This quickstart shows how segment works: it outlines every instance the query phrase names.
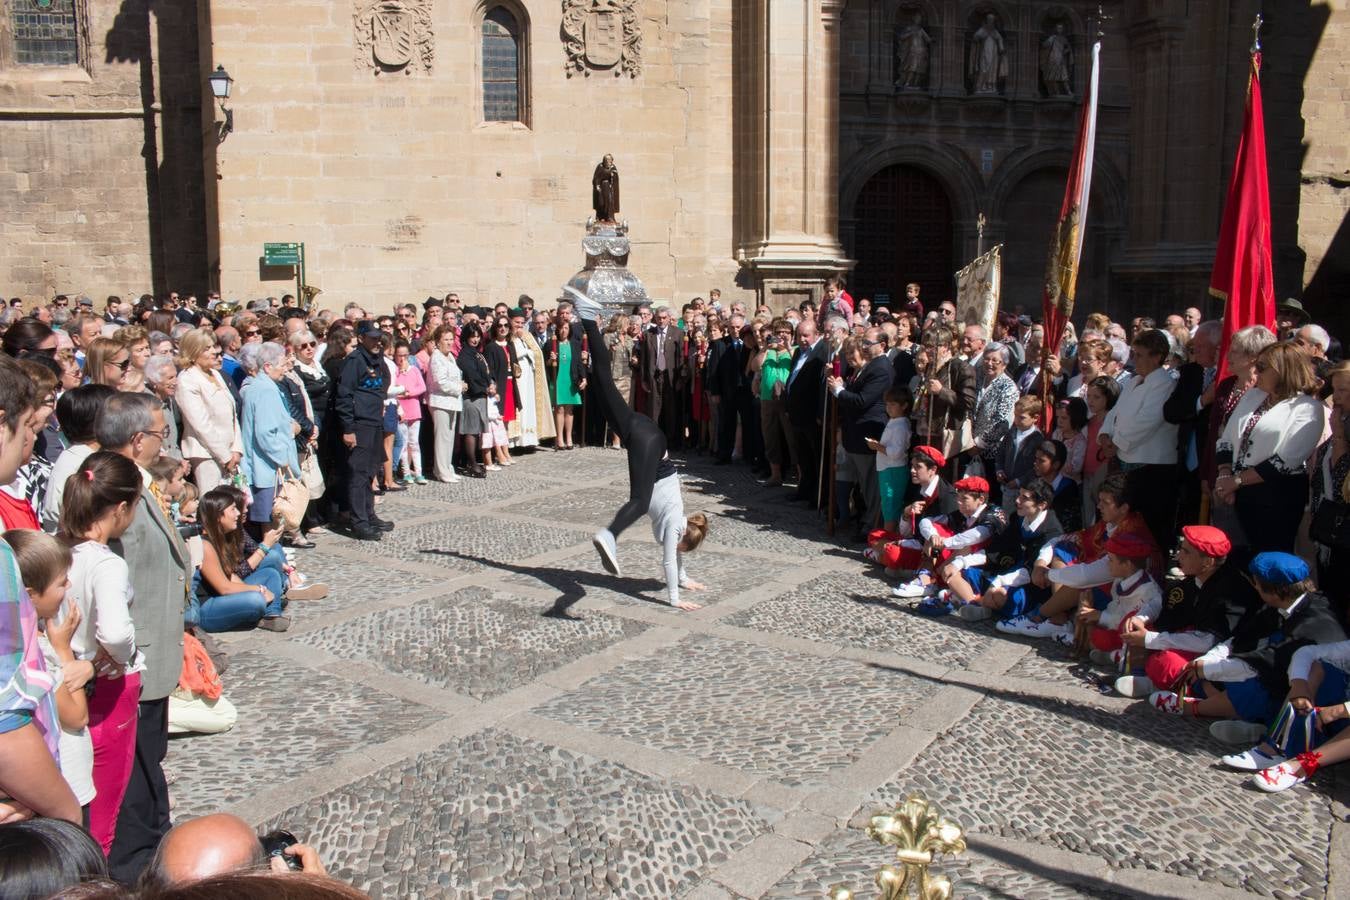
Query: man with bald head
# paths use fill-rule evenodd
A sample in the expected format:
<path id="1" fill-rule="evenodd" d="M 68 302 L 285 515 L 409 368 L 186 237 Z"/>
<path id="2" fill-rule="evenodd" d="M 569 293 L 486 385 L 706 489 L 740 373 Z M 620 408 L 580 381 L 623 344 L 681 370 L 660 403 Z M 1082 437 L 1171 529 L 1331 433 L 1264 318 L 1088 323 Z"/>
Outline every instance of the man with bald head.
<path id="1" fill-rule="evenodd" d="M 278 873 L 290 872 L 286 861 L 279 858 L 267 859 L 257 833 L 245 821 L 234 815 L 218 813 L 191 820 L 173 827 L 164 837 L 151 864 L 139 882 L 142 890 L 162 889 L 232 872 L 259 871 L 269 868 Z M 308 845 L 294 844 L 284 850 L 287 855 L 299 859 L 304 873 L 322 875 L 327 874 L 316 851 Z"/>

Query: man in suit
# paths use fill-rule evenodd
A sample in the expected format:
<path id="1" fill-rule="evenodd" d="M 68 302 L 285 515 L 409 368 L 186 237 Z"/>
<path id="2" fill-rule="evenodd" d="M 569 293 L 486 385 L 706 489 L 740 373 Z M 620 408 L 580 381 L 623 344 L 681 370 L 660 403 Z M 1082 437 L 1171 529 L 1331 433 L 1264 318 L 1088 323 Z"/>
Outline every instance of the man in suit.
<path id="1" fill-rule="evenodd" d="M 654 329 L 641 336 L 640 370 L 642 382 L 649 400 L 649 416 L 665 433 L 669 448 L 677 449 L 682 445 L 681 420 L 678 400 L 685 381 L 683 334 L 672 322 L 669 309 L 663 306 L 654 311 Z"/>
<path id="2" fill-rule="evenodd" d="M 853 536 L 854 541 L 865 540 L 868 532 L 879 525 L 880 503 L 874 444 L 880 437 L 887 422 L 884 395 L 891 386 L 894 373 L 894 366 L 885 356 L 885 345 L 880 329 L 873 327 L 865 331 L 862 349 L 866 362 L 846 380 L 835 375 L 827 379 L 826 385 L 838 404 L 843 446 L 849 466 L 861 491 L 865 505 L 865 513 Z"/>
<path id="3" fill-rule="evenodd" d="M 738 419 L 743 426 L 743 458 L 752 464 L 757 461 L 757 452 L 750 443 L 753 439 L 752 432 L 757 430 L 757 423 L 752 425 L 750 418 L 753 407 L 751 388 L 751 377 L 748 371 L 750 352 L 740 335 L 745 323 L 744 316 L 734 315 L 729 318 L 728 332 L 721 340 L 722 348 L 717 361 L 717 366 L 709 380 L 709 392 L 720 399 L 720 407 L 717 464 L 731 463 Z"/>
<path id="4" fill-rule="evenodd" d="M 1207 321 L 1198 326 L 1190 344 L 1190 361 L 1179 367 L 1176 383 L 1163 408 L 1164 421 L 1178 426 L 1179 521 L 1188 523 L 1198 521 L 1203 488 L 1200 482 L 1200 457 L 1209 439 L 1210 406 L 1213 402 L 1222 327 L 1218 321 Z"/>
<path id="5" fill-rule="evenodd" d="M 816 504 L 818 476 L 822 445 L 820 410 L 822 405 L 824 376 L 829 352 L 828 343 L 819 336 L 814 318 L 807 316 L 801 321 L 797 329 L 797 344 L 785 388 L 785 405 L 792 428 L 800 472 L 797 490 L 791 499 Z"/>
<path id="6" fill-rule="evenodd" d="M 177 686 L 182 669 L 185 604 L 192 564 L 187 547 L 165 515 L 152 489 L 147 466 L 159 458 L 168 432 L 161 402 L 149 393 L 119 393 L 106 401 L 94 425 L 99 446 L 133 460 L 140 468 L 146 485 L 131 527 L 110 547 L 124 558 L 129 568 L 134 599 L 131 608 L 138 650 L 145 656 L 133 765 L 109 857 L 109 869 L 116 880 L 132 884 L 149 863 L 161 839 L 170 827 L 168 792 L 161 764 L 167 752 L 169 695 Z"/>

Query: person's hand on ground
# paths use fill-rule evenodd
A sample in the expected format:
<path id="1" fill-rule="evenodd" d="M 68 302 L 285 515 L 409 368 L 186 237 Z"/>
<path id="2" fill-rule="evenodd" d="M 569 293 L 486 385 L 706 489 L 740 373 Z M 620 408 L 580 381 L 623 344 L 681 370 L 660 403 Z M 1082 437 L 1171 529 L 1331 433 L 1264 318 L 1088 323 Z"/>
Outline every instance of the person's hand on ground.
<path id="1" fill-rule="evenodd" d="M 674 604 L 675 608 L 686 611 L 694 611 L 702 608 L 701 604 L 681 600 Z"/>
<path id="2" fill-rule="evenodd" d="M 694 591 L 701 591 L 706 590 L 706 586 L 698 581 L 691 580 L 687 580 L 680 585 L 682 589 Z"/>

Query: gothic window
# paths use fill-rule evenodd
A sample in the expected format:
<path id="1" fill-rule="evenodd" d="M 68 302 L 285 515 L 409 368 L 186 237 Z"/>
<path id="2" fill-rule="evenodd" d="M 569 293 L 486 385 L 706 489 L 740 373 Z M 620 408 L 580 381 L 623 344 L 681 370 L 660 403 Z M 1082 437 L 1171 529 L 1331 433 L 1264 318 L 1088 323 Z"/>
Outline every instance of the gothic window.
<path id="1" fill-rule="evenodd" d="M 481 73 L 483 97 L 483 120 L 487 122 L 527 122 L 528 84 L 525 76 L 528 47 L 525 30 L 519 18 L 507 6 L 495 5 L 488 9 L 483 16 L 481 34 Z"/>
<path id="2" fill-rule="evenodd" d="M 79 64 L 79 37 L 77 25 L 77 0 L 10 0 L 9 6 L 13 39 L 13 61 L 19 65 L 67 66 Z"/>

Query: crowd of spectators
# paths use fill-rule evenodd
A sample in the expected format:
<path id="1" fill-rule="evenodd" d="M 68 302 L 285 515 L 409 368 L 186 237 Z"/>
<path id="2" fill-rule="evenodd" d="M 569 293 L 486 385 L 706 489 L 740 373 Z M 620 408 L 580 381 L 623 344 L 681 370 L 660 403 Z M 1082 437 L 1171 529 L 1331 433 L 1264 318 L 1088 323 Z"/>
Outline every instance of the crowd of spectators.
<path id="1" fill-rule="evenodd" d="M 1167 714 L 1212 717 L 1218 737 L 1253 746 L 1223 759 L 1267 790 L 1281 790 L 1350 755 L 1346 733 L 1347 600 L 1341 550 L 1350 550 L 1350 368 L 1335 342 L 1294 305 L 1282 308 L 1275 328 L 1242 328 L 1219 360 L 1222 326 L 1196 310 L 1121 324 L 1095 312 L 1047 355 L 1043 327 L 1031 316 L 1000 312 L 994 327 L 960 322 L 951 300 L 926 312 L 915 284 L 894 309 L 851 298 L 839 279 L 826 283 L 822 302 L 779 311 L 698 297 L 676 309 L 645 304 L 613 316 L 602 333 L 613 380 L 633 408 L 657 422 L 672 449 L 747 468 L 862 546 L 863 565 L 880 565 L 916 614 L 993 621 L 1001 633 L 1062 641 L 1113 674 L 1104 683 Z M 377 542 L 396 525 L 377 514 L 377 497 L 428 483 L 492 477 L 526 453 L 621 444 L 591 409 L 591 349 L 565 298 L 546 311 L 522 295 L 515 306 L 465 307 L 454 293 L 372 316 L 355 302 L 338 311 L 300 309 L 290 297 L 237 304 L 172 295 L 129 302 L 109 296 L 100 314 L 86 297 L 0 311 L 0 685 L 0 864 L 2 879 L 111 880 L 169 897 L 183 880 L 259 878 L 230 896 L 264 892 L 266 841 L 231 817 L 206 817 L 172 829 L 164 761 L 170 732 L 227 730 L 235 719 L 219 678 L 227 661 L 210 635 L 245 628 L 286 631 L 293 605 L 327 594 L 297 567 L 325 531 Z M 313 851 L 290 838 L 269 865 L 283 873 L 298 865 L 317 891 L 332 890 Z"/>

